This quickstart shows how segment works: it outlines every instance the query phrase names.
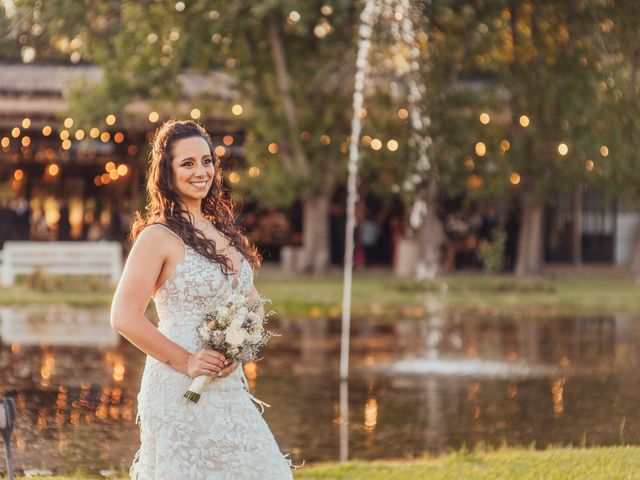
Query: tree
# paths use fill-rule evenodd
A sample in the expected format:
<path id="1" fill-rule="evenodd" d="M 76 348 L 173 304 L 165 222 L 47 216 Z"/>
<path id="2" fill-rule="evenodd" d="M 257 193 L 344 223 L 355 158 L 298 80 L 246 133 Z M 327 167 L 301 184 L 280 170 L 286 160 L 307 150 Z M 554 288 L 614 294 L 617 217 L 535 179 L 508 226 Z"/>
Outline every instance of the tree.
<path id="1" fill-rule="evenodd" d="M 590 178 L 585 163 L 598 155 L 604 139 L 600 128 L 604 100 L 600 86 L 604 77 L 598 31 L 609 7 L 598 1 L 566 2 L 530 1 L 502 1 L 495 17 L 483 27 L 486 34 L 484 51 L 474 58 L 477 68 L 496 78 L 493 111 L 496 116 L 506 116 L 506 121 L 486 131 L 475 148 L 477 162 L 487 165 L 487 176 L 499 177 L 503 186 L 509 181 L 520 210 L 520 226 L 515 270 L 518 275 L 539 274 L 543 261 L 543 226 L 545 205 L 554 202 L 556 194 L 571 194 Z"/>

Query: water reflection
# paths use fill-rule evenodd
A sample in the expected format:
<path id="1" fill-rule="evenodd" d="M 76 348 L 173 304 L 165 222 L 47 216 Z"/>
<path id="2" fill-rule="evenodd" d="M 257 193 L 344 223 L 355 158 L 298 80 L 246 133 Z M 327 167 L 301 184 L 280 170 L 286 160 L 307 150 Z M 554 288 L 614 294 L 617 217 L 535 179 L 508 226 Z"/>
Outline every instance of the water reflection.
<path id="1" fill-rule="evenodd" d="M 273 338 L 262 361 L 244 366 L 250 387 L 257 396 L 273 406 L 264 414 L 284 451 L 290 452 L 295 463 L 344 458 L 379 458 L 412 456 L 482 443 L 493 445 L 605 444 L 640 443 L 640 418 L 637 392 L 640 351 L 640 324 L 632 317 L 548 318 L 535 319 L 471 317 L 447 319 L 443 312 L 430 310 L 432 317 L 389 321 L 362 319 L 353 322 L 351 350 L 352 379 L 341 386 L 338 376 L 339 365 L 340 327 L 339 320 L 274 320 L 273 325 L 283 336 Z M 112 343 L 107 313 L 86 311 L 70 315 L 23 313 L 13 319 L 1 311 L 0 393 L 15 396 L 19 417 L 14 435 L 17 468 L 47 468 L 59 471 L 114 469 L 127 469 L 139 444 L 135 400 L 145 357 L 127 342 Z M 69 343 L 65 344 L 61 325 L 67 327 Z"/>

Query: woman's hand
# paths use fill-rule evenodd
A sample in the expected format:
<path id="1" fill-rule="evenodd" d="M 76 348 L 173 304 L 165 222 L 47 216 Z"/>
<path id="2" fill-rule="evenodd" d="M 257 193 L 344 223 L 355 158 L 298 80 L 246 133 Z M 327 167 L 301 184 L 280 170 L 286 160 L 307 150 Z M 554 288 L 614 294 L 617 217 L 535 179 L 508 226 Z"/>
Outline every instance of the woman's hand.
<path id="1" fill-rule="evenodd" d="M 190 377 L 196 377 L 202 375 L 208 375 L 214 377 L 222 377 L 227 376 L 233 372 L 237 368 L 237 364 L 220 353 L 212 349 L 205 348 L 194 354 L 189 355 L 186 366 L 186 374 Z"/>
<path id="2" fill-rule="evenodd" d="M 220 377 L 226 377 L 230 375 L 232 373 L 238 368 L 239 362 L 234 361 L 227 359 L 228 364 L 227 365 L 218 375 Z"/>

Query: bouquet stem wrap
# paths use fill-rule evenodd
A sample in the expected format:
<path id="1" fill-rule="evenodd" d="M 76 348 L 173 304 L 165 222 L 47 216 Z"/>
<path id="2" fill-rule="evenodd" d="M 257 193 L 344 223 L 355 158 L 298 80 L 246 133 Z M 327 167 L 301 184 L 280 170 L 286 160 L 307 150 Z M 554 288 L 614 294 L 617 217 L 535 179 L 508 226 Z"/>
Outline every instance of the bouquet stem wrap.
<path id="1" fill-rule="evenodd" d="M 201 375 L 194 378 L 188 390 L 187 390 L 183 396 L 194 403 L 198 402 L 204 389 L 213 379 L 210 375 Z"/>

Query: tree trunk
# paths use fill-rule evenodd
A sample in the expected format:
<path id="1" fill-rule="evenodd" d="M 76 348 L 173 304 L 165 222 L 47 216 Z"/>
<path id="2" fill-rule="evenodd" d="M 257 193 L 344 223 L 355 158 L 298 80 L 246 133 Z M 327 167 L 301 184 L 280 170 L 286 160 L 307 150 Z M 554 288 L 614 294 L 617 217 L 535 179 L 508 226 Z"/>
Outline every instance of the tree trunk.
<path id="1" fill-rule="evenodd" d="M 420 225 L 416 231 L 416 240 L 418 244 L 418 252 L 416 260 L 416 278 L 421 280 L 424 279 L 434 279 L 440 271 L 441 257 L 441 248 L 445 238 L 444 228 L 440 219 L 437 214 L 437 204 L 438 188 L 434 173 L 432 174 L 425 191 L 424 197 L 426 201 L 426 213 Z"/>
<path id="2" fill-rule="evenodd" d="M 519 229 L 519 233 L 515 272 L 516 276 L 536 275 L 540 274 L 543 261 L 542 255 L 543 251 L 542 245 L 543 241 L 543 212 L 544 208 L 542 200 L 538 199 L 530 199 L 524 198 L 521 207 L 521 221 Z"/>
<path id="3" fill-rule="evenodd" d="M 582 214 L 583 201 L 582 203 L 583 193 L 583 186 L 581 182 L 576 188 L 573 197 L 572 207 L 573 211 L 572 215 L 573 219 L 572 226 L 572 257 L 573 265 L 577 267 L 582 266 L 582 225 L 583 221 Z"/>
<path id="4" fill-rule="evenodd" d="M 631 272 L 636 282 L 640 282 L 640 225 L 636 233 L 636 237 L 633 256 L 632 255 Z"/>
<path id="5" fill-rule="evenodd" d="M 323 272 L 328 268 L 330 255 L 329 224 L 329 219 L 328 212 L 331 196 L 329 192 L 323 192 L 318 194 L 306 196 L 302 199 L 303 211 L 303 246 L 295 269 L 300 272 L 311 272 L 315 274 L 319 274 Z"/>

